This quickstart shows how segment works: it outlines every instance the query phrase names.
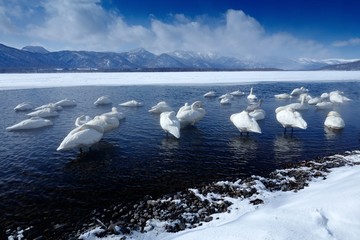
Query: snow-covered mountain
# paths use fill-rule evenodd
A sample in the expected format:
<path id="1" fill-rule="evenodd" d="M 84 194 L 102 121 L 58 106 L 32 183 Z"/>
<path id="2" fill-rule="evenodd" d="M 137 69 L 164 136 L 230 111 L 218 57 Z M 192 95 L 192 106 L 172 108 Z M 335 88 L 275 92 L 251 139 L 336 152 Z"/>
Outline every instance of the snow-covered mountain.
<path id="1" fill-rule="evenodd" d="M 27 46 L 20 50 L 0 44 L 0 71 L 5 72 L 34 71 L 75 70 L 112 71 L 139 71 L 143 70 L 147 71 L 166 70 L 263 70 L 272 69 L 295 70 L 307 70 L 322 69 L 335 64 L 349 64 L 360 60 L 360 59 L 324 59 L 318 60 L 305 58 L 295 59 L 273 58 L 240 58 L 224 56 L 210 52 L 206 53 L 186 51 L 177 51 L 159 54 L 158 55 L 141 48 L 126 52 L 119 53 L 111 52 L 75 51 L 65 51 L 49 52 L 45 48 L 38 46 Z"/>

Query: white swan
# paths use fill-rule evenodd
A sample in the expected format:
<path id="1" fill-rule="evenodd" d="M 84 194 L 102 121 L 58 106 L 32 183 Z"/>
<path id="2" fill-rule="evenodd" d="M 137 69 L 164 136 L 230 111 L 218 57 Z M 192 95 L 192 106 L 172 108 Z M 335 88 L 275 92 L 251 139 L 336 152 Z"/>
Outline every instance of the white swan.
<path id="1" fill-rule="evenodd" d="M 107 96 L 102 96 L 98 98 L 94 103 L 94 105 L 98 106 L 101 105 L 107 105 L 112 103 L 111 99 Z"/>
<path id="2" fill-rule="evenodd" d="M 293 128 L 307 129 L 307 124 L 305 120 L 302 117 L 300 113 L 296 111 L 292 108 L 285 106 L 281 106 L 283 107 L 279 107 L 275 110 L 276 114 L 276 118 L 279 123 L 284 127 L 284 133 L 286 132 L 286 128 L 291 127 L 293 133 Z"/>
<path id="3" fill-rule="evenodd" d="M 344 120 L 343 120 L 338 112 L 334 111 L 330 111 L 327 115 L 326 120 L 325 118 L 324 124 L 325 126 L 331 129 L 335 129 L 336 130 L 344 128 L 345 126 Z"/>
<path id="4" fill-rule="evenodd" d="M 38 107 L 34 108 L 34 110 L 51 109 L 55 111 L 58 111 L 64 109 L 60 106 L 57 106 L 53 103 L 47 103 L 49 104 L 45 104 Z"/>
<path id="5" fill-rule="evenodd" d="M 75 105 L 77 105 L 75 100 L 64 99 L 59 101 L 53 104 L 56 106 L 67 107 L 77 106 Z"/>
<path id="6" fill-rule="evenodd" d="M 6 128 L 7 131 L 23 130 L 40 128 L 43 127 L 53 125 L 52 121 L 39 117 L 32 117 L 32 118 L 24 120 L 12 126 Z"/>
<path id="7" fill-rule="evenodd" d="M 42 108 L 44 109 L 40 109 L 36 111 L 26 114 L 27 116 L 34 117 L 40 117 L 45 118 L 50 117 L 54 117 L 59 115 L 57 111 L 56 111 L 51 108 Z"/>
<path id="8" fill-rule="evenodd" d="M 232 99 L 235 97 L 229 93 L 227 93 L 222 95 L 218 98 L 220 99 L 227 98 Z"/>
<path id="9" fill-rule="evenodd" d="M 273 96 L 277 99 L 290 99 L 291 97 L 291 95 L 287 93 L 280 93 L 282 94 L 277 94 Z"/>
<path id="10" fill-rule="evenodd" d="M 142 103 L 135 100 L 131 100 L 123 103 L 121 103 L 118 105 L 125 107 L 139 107 L 143 105 Z"/>
<path id="11" fill-rule="evenodd" d="M 231 104 L 231 98 L 225 97 L 220 100 L 220 104 L 225 105 Z"/>
<path id="12" fill-rule="evenodd" d="M 251 101 L 256 101 L 257 99 L 256 95 L 253 94 L 253 88 L 251 87 L 249 95 L 247 97 L 248 100 Z"/>
<path id="13" fill-rule="evenodd" d="M 160 115 L 160 125 L 165 132 L 170 134 L 179 139 L 180 137 L 180 121 L 178 120 L 174 111 L 170 111 L 172 112 L 162 112 Z"/>
<path id="14" fill-rule="evenodd" d="M 249 111 L 249 116 L 253 118 L 257 121 L 259 120 L 263 120 L 265 118 L 265 114 L 266 115 L 264 110 L 262 109 L 256 109 L 254 110 L 250 112 Z"/>
<path id="15" fill-rule="evenodd" d="M 291 93 L 289 94 L 292 96 L 299 96 L 300 94 L 307 93 L 308 91 L 308 89 L 307 89 L 302 86 L 303 87 L 293 89 Z"/>
<path id="16" fill-rule="evenodd" d="M 96 125 L 92 125 L 84 124 L 72 130 L 63 140 L 57 149 L 57 151 L 63 151 L 68 150 L 74 148 L 80 148 L 81 153 L 82 151 L 82 147 L 90 147 L 94 144 L 100 141 L 103 136 L 104 131 L 102 127 Z"/>
<path id="17" fill-rule="evenodd" d="M 19 104 L 13 109 L 16 111 L 23 111 L 32 110 L 34 107 L 32 103 L 28 102 L 24 102 Z"/>
<path id="18" fill-rule="evenodd" d="M 216 92 L 214 91 L 210 91 L 206 93 L 202 96 L 207 97 L 216 97 Z"/>
<path id="19" fill-rule="evenodd" d="M 199 121 L 205 116 L 206 112 L 204 108 L 202 108 L 202 102 L 200 101 L 195 101 L 190 107 L 186 105 L 179 109 L 176 116 L 179 120 L 182 128 L 188 125 L 193 125 L 197 123 Z"/>
<path id="20" fill-rule="evenodd" d="M 308 102 L 309 105 L 315 105 L 320 102 L 322 101 L 320 97 L 316 97 L 309 99 Z"/>
<path id="21" fill-rule="evenodd" d="M 103 130 L 104 133 L 109 132 L 119 126 L 119 121 L 116 117 L 112 117 L 101 115 L 100 116 L 96 116 L 85 124 L 88 125 L 95 125 L 99 126 L 104 129 Z"/>
<path id="22" fill-rule="evenodd" d="M 76 118 L 75 122 L 75 126 L 77 126 L 77 127 L 87 123 L 88 122 L 92 119 L 91 117 L 86 115 L 83 115 L 81 116 L 77 118 Z"/>
<path id="23" fill-rule="evenodd" d="M 112 108 L 111 112 L 109 112 L 101 114 L 103 116 L 114 117 L 118 119 L 119 120 L 121 120 L 125 118 L 125 117 L 124 113 L 117 111 L 119 110 L 115 107 L 112 107 Z"/>
<path id="24" fill-rule="evenodd" d="M 318 103 L 314 106 L 318 109 L 321 110 L 327 109 L 331 109 L 333 107 L 333 103 L 328 101 L 323 101 Z"/>
<path id="25" fill-rule="evenodd" d="M 297 111 L 300 110 L 306 110 L 308 109 L 308 105 L 309 104 L 305 103 L 306 95 L 302 95 L 301 98 L 301 102 L 299 103 L 292 103 L 285 106 L 286 107 L 291 108 Z"/>
<path id="26" fill-rule="evenodd" d="M 256 120 L 250 116 L 248 112 L 244 110 L 243 112 L 232 114 L 230 117 L 231 122 L 233 123 L 240 132 L 241 133 L 245 132 L 247 133 L 252 132 L 257 133 L 261 133 L 261 130 Z"/>
<path id="27" fill-rule="evenodd" d="M 343 97 L 343 92 L 341 92 L 337 90 L 335 91 L 333 91 L 329 93 L 329 98 L 330 102 L 331 102 L 335 104 L 340 104 L 344 102 L 345 101 L 350 101 L 350 99 L 344 96 Z"/>
<path id="28" fill-rule="evenodd" d="M 230 93 L 230 94 L 234 96 L 244 96 L 245 94 L 245 93 L 239 90 L 237 90 Z"/>
<path id="29" fill-rule="evenodd" d="M 149 110 L 148 112 L 153 113 L 157 113 L 168 112 L 172 111 L 172 109 L 165 101 L 161 101 L 158 103 Z"/>

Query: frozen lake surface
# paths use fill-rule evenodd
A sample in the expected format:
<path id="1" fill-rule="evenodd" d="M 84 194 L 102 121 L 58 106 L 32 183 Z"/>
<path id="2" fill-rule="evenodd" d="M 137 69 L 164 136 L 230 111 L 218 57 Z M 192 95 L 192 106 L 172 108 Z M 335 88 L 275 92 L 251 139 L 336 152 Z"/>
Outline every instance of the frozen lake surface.
<path id="1" fill-rule="evenodd" d="M 252 79 L 250 73 L 217 73 L 132 73 L 123 74 L 14 74 L 0 75 L 1 102 L 0 109 L 2 116 L 0 136 L 2 143 L 0 147 L 0 203 L 1 229 L 15 228 L 19 226 L 34 226 L 40 229 L 51 229 L 53 225 L 67 223 L 74 227 L 95 208 L 105 208 L 114 203 L 135 201 L 148 194 L 156 196 L 220 180 L 231 180 L 252 175 L 265 175 L 288 162 L 299 161 L 359 148 L 360 121 L 359 95 L 360 84 L 357 72 L 315 72 L 312 79 L 304 72 L 287 72 L 289 78 L 282 72 L 272 73 L 254 72 Z M 281 125 L 276 121 L 274 109 L 296 100 L 277 100 L 272 95 L 285 92 L 301 86 L 308 88 L 312 96 L 318 96 L 322 93 L 337 90 L 343 91 L 352 101 L 333 108 L 341 114 L 346 124 L 346 128 L 337 133 L 329 133 L 324 130 L 323 123 L 328 111 L 319 111 L 312 107 L 302 113 L 308 124 L 308 130 L 295 130 L 294 136 L 284 135 Z M 111 106 L 116 106 L 126 115 L 126 119 L 121 121 L 118 129 L 106 135 L 93 152 L 82 156 L 75 150 L 63 153 L 56 152 L 57 147 L 69 131 L 73 129 L 76 117 L 84 114 L 93 116 L 110 111 Z M 266 112 L 266 118 L 259 123 L 263 133 L 242 137 L 229 120 L 231 114 L 243 110 L 247 105 L 246 97 L 236 97 L 231 105 L 221 106 L 217 98 L 203 99 L 203 93 L 214 90 L 219 94 L 240 90 L 247 92 L 254 86 L 254 93 L 264 101 L 262 107 Z M 183 129 L 179 140 L 166 137 L 159 125 L 159 116 L 148 113 L 149 108 L 164 99 L 176 110 L 186 102 L 203 101 L 207 114 L 195 127 Z M 17 132 L 6 132 L 5 128 L 26 118 L 25 112 L 16 112 L 12 109 L 19 103 L 29 101 L 38 106 L 65 98 L 76 100 L 77 106 L 63 109 L 58 117 L 52 118 L 54 125 L 43 129 Z M 144 102 L 143 107 L 133 109 L 123 108 L 117 104 L 133 99 Z M 113 105 L 96 107 L 92 103 L 103 94 L 112 98 Z M 255 78 L 260 82 L 250 83 L 243 79 L 250 81 Z M 148 85 L 152 80 L 160 85 Z"/>

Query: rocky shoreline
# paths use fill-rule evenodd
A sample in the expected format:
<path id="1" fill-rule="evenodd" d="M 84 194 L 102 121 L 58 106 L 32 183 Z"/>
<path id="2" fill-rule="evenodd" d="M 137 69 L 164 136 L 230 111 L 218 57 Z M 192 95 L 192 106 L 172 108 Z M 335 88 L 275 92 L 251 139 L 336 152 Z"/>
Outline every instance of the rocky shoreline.
<path id="1" fill-rule="evenodd" d="M 155 230 L 170 232 L 175 232 L 198 227 L 207 222 L 214 220 L 213 214 L 232 211 L 228 208 L 233 204 L 227 199 L 248 199 L 252 205 L 262 204 L 263 200 L 259 195 L 259 191 L 297 191 L 306 187 L 311 180 L 315 178 L 321 178 L 325 179 L 330 169 L 347 165 L 358 165 L 360 163 L 351 161 L 350 155 L 360 155 L 360 151 L 352 151 L 339 155 L 335 155 L 302 162 L 288 164 L 282 169 L 274 171 L 267 177 L 253 176 L 233 182 L 227 181 L 222 181 L 210 184 L 197 189 L 189 189 L 185 191 L 167 195 L 160 198 L 154 199 L 150 196 L 146 196 L 142 201 L 132 204 L 120 204 L 101 211 L 94 210 L 88 220 L 84 222 L 82 226 L 67 236 L 61 237 L 60 233 L 56 239 L 74 239 L 85 238 L 91 235 L 99 237 L 103 237 L 111 235 L 116 235 L 121 239 L 129 239 L 132 233 L 137 232 L 143 233 Z M 24 230 L 19 229 L 15 232 L 9 232 L 8 236 L 16 238 L 20 234 L 26 239 L 30 239 L 27 233 L 31 232 L 31 228 Z M 38 239 L 46 239 L 39 235 Z"/>

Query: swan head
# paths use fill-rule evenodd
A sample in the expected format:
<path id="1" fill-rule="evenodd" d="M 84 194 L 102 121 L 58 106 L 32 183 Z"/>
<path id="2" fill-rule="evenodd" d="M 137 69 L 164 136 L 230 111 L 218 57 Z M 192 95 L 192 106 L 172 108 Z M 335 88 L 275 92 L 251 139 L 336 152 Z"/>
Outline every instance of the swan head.
<path id="1" fill-rule="evenodd" d="M 193 109 L 194 108 L 202 108 L 203 107 L 203 103 L 200 101 L 196 101 L 191 105 Z"/>

